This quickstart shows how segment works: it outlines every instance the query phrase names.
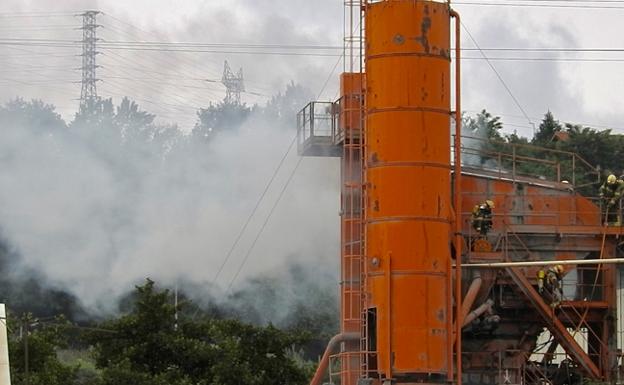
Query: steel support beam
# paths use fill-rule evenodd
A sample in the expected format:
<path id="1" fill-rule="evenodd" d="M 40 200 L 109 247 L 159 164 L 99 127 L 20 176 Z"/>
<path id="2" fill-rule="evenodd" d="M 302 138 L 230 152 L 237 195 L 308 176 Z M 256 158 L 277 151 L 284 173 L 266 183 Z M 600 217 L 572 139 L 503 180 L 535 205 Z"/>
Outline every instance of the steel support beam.
<path id="1" fill-rule="evenodd" d="M 521 271 L 516 267 L 507 267 L 506 270 L 514 282 L 531 303 L 544 320 L 547 327 L 551 333 L 568 354 L 574 358 L 577 363 L 582 367 L 587 374 L 593 378 L 601 378 L 601 373 L 599 369 L 593 362 L 589 356 L 569 333 L 563 324 L 553 313 L 553 309 L 543 301 L 542 297 L 537 292 L 529 282 Z"/>
<path id="2" fill-rule="evenodd" d="M 566 260 L 551 260 L 529 261 L 522 261 L 490 262 L 483 262 L 462 264 L 462 268 L 492 268 L 521 267 L 540 266 L 567 265 L 579 265 L 624 264 L 624 258 L 603 258 L 599 259 Z"/>

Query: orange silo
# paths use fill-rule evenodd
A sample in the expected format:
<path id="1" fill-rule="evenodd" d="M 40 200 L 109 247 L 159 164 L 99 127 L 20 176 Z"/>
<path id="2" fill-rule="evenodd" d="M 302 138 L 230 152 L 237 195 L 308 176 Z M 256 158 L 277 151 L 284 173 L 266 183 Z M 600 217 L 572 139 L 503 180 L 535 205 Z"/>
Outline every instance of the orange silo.
<path id="1" fill-rule="evenodd" d="M 448 3 L 408 0 L 387 0 L 367 4 L 365 13 L 366 69 L 365 188 L 365 249 L 367 276 L 367 329 L 368 350 L 377 352 L 367 366 L 383 378 L 399 382 L 446 382 L 452 369 L 450 350 L 450 321 L 451 313 L 449 297 L 451 227 L 450 100 L 450 13 Z"/>

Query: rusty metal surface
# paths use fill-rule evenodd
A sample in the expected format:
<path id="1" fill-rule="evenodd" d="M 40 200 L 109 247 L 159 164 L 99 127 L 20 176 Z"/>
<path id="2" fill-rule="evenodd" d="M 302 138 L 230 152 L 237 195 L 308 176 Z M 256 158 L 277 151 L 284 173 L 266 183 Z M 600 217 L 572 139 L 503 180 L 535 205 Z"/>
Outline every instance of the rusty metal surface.
<path id="1" fill-rule="evenodd" d="M 360 376 L 391 378 L 422 383 L 451 381 L 453 370 L 467 369 L 458 380 L 470 385 L 506 382 L 536 384 L 546 379 L 548 367 L 539 367 L 531 357 L 542 329 L 546 325 L 557 336 L 550 349 L 564 345 L 576 363 L 593 379 L 608 378 L 613 356 L 611 342 L 613 331 L 609 314 L 613 312 L 615 289 L 611 270 L 598 267 L 568 269 L 567 274 L 576 276 L 574 293 L 560 306 L 559 317 L 547 318 L 549 308 L 535 292 L 537 267 L 507 273 L 502 269 L 481 270 L 482 286 L 469 294 L 466 312 L 493 301 L 489 308 L 501 321 L 489 329 L 484 314 L 469 322 L 456 347 L 464 347 L 453 368 L 452 302 L 461 307 L 461 300 L 452 301 L 451 240 L 455 237 L 454 249 L 464 251 L 456 263 L 469 262 L 566 260 L 615 256 L 616 237 L 624 234 L 623 227 L 602 227 L 602 213 L 595 200 L 579 195 L 574 184 L 580 171 L 595 175 L 597 170 L 573 153 L 559 153 L 568 161 L 520 155 L 518 146 L 485 155 L 486 163 L 466 165 L 458 177 L 459 216 L 456 222 L 451 205 L 450 124 L 450 15 L 447 3 L 398 0 L 365 3 L 367 73 L 346 73 L 341 76 L 341 99 L 322 108 L 301 112 L 302 151 L 310 155 L 336 156 L 341 150 L 342 194 L 341 331 L 360 332 L 360 343 L 350 342 L 334 358 L 340 360 L 338 375 L 342 385 L 355 385 Z M 495 200 L 494 227 L 477 250 L 492 252 L 475 252 L 475 234 L 471 233 L 470 208 L 485 199 Z M 588 331 L 587 351 L 578 348 L 565 329 L 582 327 Z M 538 163 L 552 171 L 547 177 L 526 174 L 520 164 Z M 455 272 L 459 300 L 468 292 L 472 271 L 462 279 L 461 270 Z M 462 154 L 484 156 L 483 149 L 472 150 L 462 144 Z M 375 310 L 375 317 L 368 319 L 370 308 Z M 462 318 L 458 310 L 454 321 Z"/>
<path id="2" fill-rule="evenodd" d="M 344 369 L 340 374 L 340 382 L 345 385 L 355 385 L 362 374 L 363 355 L 359 354 L 360 350 L 367 350 L 361 344 L 364 325 L 362 317 L 365 297 L 364 293 L 365 285 L 363 247 L 363 222 L 364 218 L 363 197 L 363 153 L 362 132 L 363 110 L 362 101 L 364 97 L 363 84 L 364 75 L 360 73 L 346 73 L 341 75 L 341 95 L 339 107 L 339 127 L 334 140 L 340 140 L 342 147 L 341 170 L 341 322 L 341 333 L 358 333 L 360 339 L 344 343 L 344 354 L 340 355 L 341 365 Z"/>
<path id="3" fill-rule="evenodd" d="M 369 262 L 368 290 L 370 294 L 369 306 L 376 309 L 377 368 L 380 375 L 386 378 L 416 378 L 423 382 L 445 381 L 450 366 L 448 350 L 449 345 L 448 320 L 452 310 L 447 308 L 451 229 L 450 160 L 450 58 L 449 52 L 450 32 L 450 16 L 447 4 L 427 1 L 384 1 L 367 5 L 366 14 L 366 164 L 366 255 Z"/>
<path id="4" fill-rule="evenodd" d="M 521 291 L 525 294 L 544 321 L 549 330 L 557 339 L 558 343 L 562 345 L 568 354 L 574 357 L 579 365 L 593 378 L 601 378 L 601 371 L 574 338 L 568 331 L 565 326 L 554 313 L 554 309 L 547 305 L 539 294 L 535 290 L 525 277 L 522 271 L 517 268 L 509 267 L 506 270 Z"/>

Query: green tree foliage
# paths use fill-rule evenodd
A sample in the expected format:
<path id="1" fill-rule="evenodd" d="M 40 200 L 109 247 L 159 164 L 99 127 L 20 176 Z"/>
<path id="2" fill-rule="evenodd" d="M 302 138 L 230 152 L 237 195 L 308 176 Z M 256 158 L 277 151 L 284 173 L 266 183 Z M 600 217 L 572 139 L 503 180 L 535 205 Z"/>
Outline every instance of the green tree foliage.
<path id="1" fill-rule="evenodd" d="M 263 111 L 267 119 L 276 120 L 286 125 L 290 124 L 290 125 L 294 126 L 297 113 L 306 105 L 311 101 L 314 100 L 314 96 L 309 90 L 302 86 L 291 82 L 287 86 L 284 92 L 281 92 L 274 96 L 268 101 L 266 106 Z"/>
<path id="2" fill-rule="evenodd" d="M 499 116 L 494 116 L 484 109 L 474 117 L 470 116 L 464 117 L 463 122 L 463 127 L 471 132 L 471 136 L 475 136 L 481 138 L 495 141 L 499 141 L 503 140 L 503 136 L 500 131 L 503 127 L 503 124 Z"/>
<path id="3" fill-rule="evenodd" d="M 225 102 L 221 102 L 217 104 L 211 104 L 206 108 L 201 108 L 197 113 L 198 121 L 192 131 L 193 138 L 208 140 L 220 132 L 226 132 L 238 129 L 250 115 L 252 109 L 243 104 L 231 103 Z"/>
<path id="4" fill-rule="evenodd" d="M 277 378 L 281 384 L 304 384 L 308 374 L 288 353 L 290 347 L 304 342 L 302 336 L 281 331 L 271 325 L 264 327 L 253 326 L 234 320 L 219 320 L 203 317 L 195 320 L 185 317 L 176 318 L 176 309 L 172 304 L 170 291 L 157 289 L 154 282 L 148 280 L 146 284 L 136 288 L 134 307 L 125 316 L 102 323 L 99 327 L 113 331 L 109 333 L 94 333 L 88 338 L 95 346 L 96 365 L 102 370 L 102 385 L 166 384 L 171 385 L 202 384 L 274 384 Z"/>
<path id="5" fill-rule="evenodd" d="M 40 100 L 34 100 L 27 102 L 20 98 L 7 102 L 4 106 L 0 106 L 0 126 L 4 129 L 10 128 L 19 129 L 27 129 L 37 133 L 49 133 L 65 129 L 67 126 L 61 117 L 55 110 L 54 106 L 47 104 Z"/>
<path id="6" fill-rule="evenodd" d="M 501 149 L 504 142 L 504 138 L 500 131 L 503 127 L 501 118 L 493 115 L 484 109 L 475 116 L 462 116 L 462 144 L 464 147 L 464 162 L 469 165 L 493 167 L 498 160 L 497 154 Z"/>
<path id="7" fill-rule="evenodd" d="M 591 164 L 598 165 L 605 170 L 609 170 L 616 173 L 622 170 L 624 166 L 622 163 L 623 147 L 624 141 L 622 135 L 616 135 L 612 134 L 611 130 L 598 130 L 588 127 L 584 127 L 580 125 L 566 124 L 566 129 L 569 134 L 569 140 L 564 144 L 563 148 L 567 150 L 578 154 Z"/>
<path id="8" fill-rule="evenodd" d="M 510 171 L 514 166 L 516 174 L 553 180 L 557 179 L 562 180 L 574 181 L 577 186 L 583 186 L 579 191 L 585 194 L 595 195 L 596 176 L 591 166 L 600 167 L 605 175 L 612 173 L 619 175 L 624 172 L 624 167 L 621 160 L 624 156 L 624 136 L 612 133 L 611 130 L 600 130 L 568 123 L 562 125 L 549 110 L 545 115 L 534 137 L 530 139 L 520 136 L 515 133 L 503 135 L 499 132 L 502 127 L 500 120 L 494 121 L 490 114 L 483 111 L 475 117 L 464 118 L 465 125 L 475 132 L 485 136 L 491 141 L 481 148 L 481 163 L 494 162 L 504 170 Z M 564 132 L 568 134 L 563 140 L 552 140 L 556 132 Z M 588 164 L 576 157 L 574 163 L 572 154 L 576 154 Z"/>
<path id="9" fill-rule="evenodd" d="M 544 117 L 538 128 L 538 129 L 531 141 L 532 144 L 547 147 L 551 147 L 553 143 L 553 136 L 558 132 L 562 131 L 563 127 L 554 117 L 550 110 L 544 116 Z"/>
<path id="10" fill-rule="evenodd" d="M 136 135 L 152 125 L 156 116 L 145 111 L 139 110 L 138 104 L 130 100 L 125 96 L 120 104 L 116 109 L 116 112 L 114 117 L 114 121 L 126 135 Z"/>
<path id="11" fill-rule="evenodd" d="M 74 385 L 77 377 L 78 367 L 69 366 L 60 362 L 57 356 L 57 349 L 66 346 L 63 330 L 66 323 L 62 320 L 55 320 L 53 324 L 43 323 L 30 315 L 26 315 L 20 320 L 11 319 L 8 326 L 13 330 L 9 343 L 10 365 L 12 384 L 17 385 L 27 384 L 32 385 Z M 28 364 L 28 372 L 26 372 L 26 364 Z"/>

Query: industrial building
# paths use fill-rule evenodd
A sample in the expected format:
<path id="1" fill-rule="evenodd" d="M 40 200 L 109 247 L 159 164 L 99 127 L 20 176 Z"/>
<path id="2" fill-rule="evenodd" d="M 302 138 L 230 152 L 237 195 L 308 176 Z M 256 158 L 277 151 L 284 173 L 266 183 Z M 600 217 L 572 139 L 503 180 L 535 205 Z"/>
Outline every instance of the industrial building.
<path id="1" fill-rule="evenodd" d="M 587 192 L 600 181 L 600 171 L 573 152 L 531 149 L 540 156 L 527 156 L 520 146 L 510 144 L 493 146 L 478 138 L 465 138 L 461 126 L 461 20 L 448 2 L 419 0 L 345 1 L 345 67 L 340 79 L 340 98 L 334 102 L 311 102 L 298 115 L 299 149 L 301 156 L 329 156 L 341 158 L 341 330 L 328 347 L 312 382 L 348 385 L 379 384 L 571 384 L 620 382 L 621 330 L 618 263 L 622 226 L 605 226 L 601 204 Z M 558 263 L 563 266 L 561 304 L 539 290 L 539 273 Z M 487 200 L 493 201 L 492 230 L 480 235 L 472 225 L 472 208 Z"/>

